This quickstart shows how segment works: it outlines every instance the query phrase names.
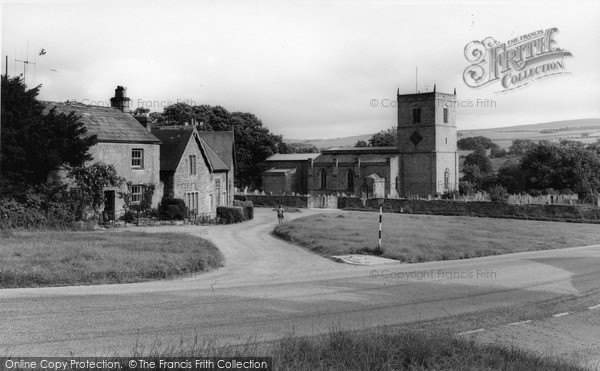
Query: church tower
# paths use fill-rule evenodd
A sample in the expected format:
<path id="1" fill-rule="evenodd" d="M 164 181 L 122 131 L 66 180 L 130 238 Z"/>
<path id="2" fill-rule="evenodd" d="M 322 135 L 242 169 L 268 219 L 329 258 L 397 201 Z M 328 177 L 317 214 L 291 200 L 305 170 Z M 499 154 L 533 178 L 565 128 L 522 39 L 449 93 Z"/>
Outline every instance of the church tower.
<path id="1" fill-rule="evenodd" d="M 456 112 L 456 94 L 437 93 L 434 85 L 434 92 L 400 95 L 399 89 L 397 93 L 398 123 L 399 176 L 397 182 L 397 189 L 400 196 L 405 197 L 415 195 L 422 196 L 433 195 L 451 190 L 458 190 L 459 175 L 458 168 Z"/>

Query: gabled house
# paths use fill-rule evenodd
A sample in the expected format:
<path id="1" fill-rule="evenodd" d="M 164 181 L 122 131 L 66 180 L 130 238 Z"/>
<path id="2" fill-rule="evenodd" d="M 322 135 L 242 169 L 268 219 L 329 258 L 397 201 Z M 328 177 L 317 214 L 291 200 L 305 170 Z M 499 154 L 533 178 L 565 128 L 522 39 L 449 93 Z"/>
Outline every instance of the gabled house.
<path id="1" fill-rule="evenodd" d="M 153 128 L 152 132 L 162 143 L 160 151 L 160 178 L 164 188 L 164 196 L 183 199 L 191 213 L 215 216 L 217 206 L 226 206 L 231 204 L 233 199 L 233 132 L 199 132 L 195 126 L 168 126 Z"/>
<path id="2" fill-rule="evenodd" d="M 65 103 L 49 102 L 44 102 L 46 112 L 53 108 L 59 113 L 69 114 L 72 112 L 81 117 L 80 121 L 84 124 L 89 135 L 96 135 L 98 143 L 89 149 L 93 159 L 88 165 L 100 162 L 114 166 L 118 175 L 124 178 L 127 182 L 131 182 L 131 200 L 133 204 L 141 202 L 145 187 L 150 184 L 154 185 L 154 191 L 152 199 L 152 207 L 157 207 L 162 197 L 162 190 L 160 182 L 160 141 L 153 135 L 128 112 L 129 100 L 125 95 L 125 89 L 119 85 L 115 92 L 115 97 L 111 98 L 112 107 L 94 106 L 69 102 Z M 124 213 L 124 201 L 118 196 L 118 191 L 127 191 L 126 184 L 120 189 L 115 187 L 105 189 L 105 200 L 104 210 L 113 221 Z"/>

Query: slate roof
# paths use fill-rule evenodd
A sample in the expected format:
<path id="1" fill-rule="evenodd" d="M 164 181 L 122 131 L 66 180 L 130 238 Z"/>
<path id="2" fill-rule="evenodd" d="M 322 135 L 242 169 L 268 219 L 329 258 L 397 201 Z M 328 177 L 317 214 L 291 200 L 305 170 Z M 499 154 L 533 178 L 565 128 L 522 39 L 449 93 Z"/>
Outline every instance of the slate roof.
<path id="1" fill-rule="evenodd" d="M 276 173 L 291 174 L 296 172 L 296 168 L 290 169 L 286 169 L 272 168 L 270 169 L 265 171 L 265 173 L 278 174 Z"/>
<path id="2" fill-rule="evenodd" d="M 176 171 L 182 156 L 193 132 L 191 129 L 186 130 L 178 129 L 180 130 L 172 129 L 162 129 L 158 130 L 153 130 L 152 134 L 156 136 L 162 143 L 160 149 L 160 171 Z"/>
<path id="3" fill-rule="evenodd" d="M 358 156 L 360 159 L 361 163 L 383 163 L 387 162 L 387 159 L 398 155 L 396 154 L 385 154 L 368 153 L 359 155 L 353 154 L 324 154 L 318 157 L 313 163 L 332 163 L 336 159 L 341 163 L 353 163 Z"/>
<path id="4" fill-rule="evenodd" d="M 383 153 L 388 154 L 398 154 L 398 149 L 394 145 L 390 147 L 354 147 L 350 148 L 338 147 L 333 147 L 322 151 L 323 154 L 379 154 Z"/>
<path id="5" fill-rule="evenodd" d="M 195 131 L 193 127 L 166 127 L 154 128 L 152 133 L 162 142 L 160 152 L 161 171 L 176 171 L 187 146 Z M 202 154 L 211 172 L 220 171 L 228 171 L 230 168 L 205 140 L 202 136 L 198 136 L 198 143 Z M 228 156 L 230 164 L 232 160 L 231 150 L 233 149 L 231 145 Z M 223 142 L 227 141 L 223 138 Z M 217 144 L 221 142 L 216 141 Z"/>
<path id="6" fill-rule="evenodd" d="M 281 154 L 277 153 L 267 158 L 266 161 L 304 161 L 317 158 L 320 154 L 318 153 L 295 154 Z"/>
<path id="7" fill-rule="evenodd" d="M 205 142 L 217 155 L 228 168 L 229 169 L 233 168 L 234 162 L 233 156 L 234 140 L 233 132 L 227 131 L 198 131 L 198 134 Z"/>
<path id="8" fill-rule="evenodd" d="M 210 146 L 206 143 L 202 137 L 198 137 L 200 146 L 205 157 L 212 172 L 213 171 L 227 171 L 230 169 L 222 160 Z"/>
<path id="9" fill-rule="evenodd" d="M 63 113 L 67 115 L 72 112 L 81 117 L 80 121 L 84 124 L 89 135 L 97 135 L 98 142 L 121 143 L 143 143 L 160 144 L 160 141 L 143 127 L 132 115 L 122 112 L 115 108 L 109 107 L 91 106 L 78 103 L 72 103 L 50 102 L 46 101 L 42 102 L 45 106 L 44 113 L 47 114 L 52 108 L 56 108 L 56 113 Z"/>

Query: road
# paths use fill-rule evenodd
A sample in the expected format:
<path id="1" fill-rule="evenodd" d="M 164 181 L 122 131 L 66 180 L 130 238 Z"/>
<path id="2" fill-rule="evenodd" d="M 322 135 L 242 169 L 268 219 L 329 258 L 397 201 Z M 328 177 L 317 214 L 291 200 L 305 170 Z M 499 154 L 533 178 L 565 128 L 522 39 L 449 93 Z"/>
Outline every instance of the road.
<path id="1" fill-rule="evenodd" d="M 271 236 L 277 218 L 271 210 L 256 209 L 255 220 L 238 225 L 199 227 L 147 227 L 138 229 L 149 232 L 174 232 L 189 233 L 212 240 L 224 254 L 227 264 L 221 269 L 190 278 L 134 284 L 0 290 L 0 355 L 89 356 L 130 355 L 136 343 L 192 341 L 195 335 L 210 338 L 223 343 L 243 343 L 249 339 L 270 340 L 292 331 L 297 334 L 318 334 L 338 326 L 347 329 L 360 329 L 383 325 L 407 324 L 426 320 L 446 321 L 453 320 L 456 331 L 484 330 L 489 334 L 500 331 L 507 337 L 506 324 L 532 318 L 535 323 L 551 320 L 562 321 L 569 316 L 551 317 L 555 311 L 569 312 L 572 322 L 576 315 L 598 318 L 600 311 L 592 312 L 594 305 L 600 304 L 600 245 L 513 254 L 464 260 L 408 264 L 397 263 L 373 266 L 355 266 L 337 263 Z M 600 355 L 600 345 L 591 341 L 580 346 Z M 329 211 L 305 210 L 297 214 L 287 214 L 288 219 Z M 596 321 L 583 335 L 600 333 L 600 321 Z"/>

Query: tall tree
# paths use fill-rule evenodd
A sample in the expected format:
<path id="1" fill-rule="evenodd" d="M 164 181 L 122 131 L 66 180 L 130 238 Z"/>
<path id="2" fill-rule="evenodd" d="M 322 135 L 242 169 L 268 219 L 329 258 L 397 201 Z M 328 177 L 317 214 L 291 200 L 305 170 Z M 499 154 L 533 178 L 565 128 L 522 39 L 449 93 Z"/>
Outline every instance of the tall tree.
<path id="1" fill-rule="evenodd" d="M 11 78 L 2 75 L 1 86 L 1 115 L 2 127 L 0 153 L 0 178 L 5 182 L 16 184 L 35 185 L 46 181 L 50 173 L 64 165 L 78 166 L 91 159 L 89 149 L 96 141 L 96 136 L 86 136 L 86 129 L 75 114 L 58 114 L 53 110 L 44 115 L 44 105 L 37 100 L 40 86 L 28 90 L 22 80 L 17 77 Z"/>
<path id="2" fill-rule="evenodd" d="M 386 130 L 383 130 L 373 135 L 369 140 L 369 146 L 374 147 L 391 147 L 397 145 L 397 127 L 393 127 Z"/>

